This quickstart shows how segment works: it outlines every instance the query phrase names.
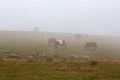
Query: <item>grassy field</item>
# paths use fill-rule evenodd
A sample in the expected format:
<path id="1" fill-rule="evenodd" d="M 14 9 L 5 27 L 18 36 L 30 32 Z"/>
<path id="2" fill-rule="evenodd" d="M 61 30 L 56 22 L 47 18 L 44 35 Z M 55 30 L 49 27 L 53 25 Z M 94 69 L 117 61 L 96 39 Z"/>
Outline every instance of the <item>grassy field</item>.
<path id="1" fill-rule="evenodd" d="M 16 53 L 16 52 L 20 54 L 20 56 L 25 57 L 25 56 L 37 51 L 37 52 L 44 53 L 51 56 L 55 54 L 58 54 L 63 57 L 67 57 L 71 55 L 85 56 L 96 57 L 100 57 L 100 56 L 105 58 L 120 59 L 120 48 L 119 50 L 120 44 L 120 38 L 116 37 L 105 36 L 89 35 L 81 35 L 80 39 L 75 40 L 75 34 L 58 33 L 38 32 L 29 32 L 21 31 L 17 32 L 13 31 L 0 31 L 0 57 L 5 57 L 10 54 L 12 53 Z M 56 63 L 52 62 L 40 61 L 33 62 L 19 61 L 14 60 L 16 61 L 1 61 L 0 64 L 0 80 L 27 80 L 25 79 L 32 80 L 120 80 L 120 64 L 116 63 L 108 63 L 106 62 L 102 63 L 97 64 L 99 65 L 94 65 L 94 66 L 87 62 L 83 63 L 77 62 L 62 62 Z M 60 50 L 56 50 L 47 45 L 49 37 L 50 38 L 62 39 L 66 40 L 67 46 L 67 48 L 65 49 Z M 97 51 L 93 52 L 94 51 L 84 51 L 83 48 L 86 42 L 88 42 L 89 41 L 94 41 L 98 44 L 98 48 Z M 9 52 L 4 52 L 7 50 L 9 50 Z M 61 68 L 63 68 L 63 70 L 58 70 Z"/>
<path id="2" fill-rule="evenodd" d="M 120 64 L 112 63 L 100 63 L 96 65 L 89 65 L 91 64 L 86 62 L 84 63 L 68 62 L 61 62 L 57 63 L 51 62 L 40 61 L 34 62 L 19 61 L 6 61 L 4 62 L 0 62 L 0 80 L 120 80 Z"/>

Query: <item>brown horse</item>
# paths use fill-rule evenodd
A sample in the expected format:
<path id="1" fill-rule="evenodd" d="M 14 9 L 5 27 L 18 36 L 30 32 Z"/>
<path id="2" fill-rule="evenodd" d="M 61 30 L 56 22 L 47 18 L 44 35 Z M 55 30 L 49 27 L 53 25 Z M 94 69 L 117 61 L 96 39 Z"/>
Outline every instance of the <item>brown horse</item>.
<path id="1" fill-rule="evenodd" d="M 53 46 L 56 44 L 56 39 L 52 38 L 51 37 L 48 41 L 48 45 Z"/>
<path id="2" fill-rule="evenodd" d="M 84 50 L 89 50 L 96 51 L 97 47 L 97 43 L 95 42 L 87 42 L 84 47 Z"/>

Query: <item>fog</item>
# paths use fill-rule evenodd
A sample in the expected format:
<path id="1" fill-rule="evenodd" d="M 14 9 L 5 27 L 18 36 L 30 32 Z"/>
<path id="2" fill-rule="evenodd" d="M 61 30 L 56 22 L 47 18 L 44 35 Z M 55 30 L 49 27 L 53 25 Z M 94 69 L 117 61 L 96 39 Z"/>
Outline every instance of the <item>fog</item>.
<path id="1" fill-rule="evenodd" d="M 119 24 L 120 18 L 120 1 L 118 0 L 0 0 L 0 30 L 15 30 L 20 31 L 22 30 L 26 31 L 30 31 L 35 27 L 39 27 L 40 29 L 40 31 L 55 32 L 73 33 L 90 34 L 103 35 L 107 35 L 120 36 L 120 22 Z"/>

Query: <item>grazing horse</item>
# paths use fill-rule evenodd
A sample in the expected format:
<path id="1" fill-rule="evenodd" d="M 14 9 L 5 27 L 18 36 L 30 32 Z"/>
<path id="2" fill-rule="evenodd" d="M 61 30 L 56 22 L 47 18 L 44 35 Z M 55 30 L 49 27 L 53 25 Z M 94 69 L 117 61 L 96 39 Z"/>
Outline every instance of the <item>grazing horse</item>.
<path id="1" fill-rule="evenodd" d="M 56 48 L 66 48 L 66 44 L 65 40 L 56 40 L 55 47 Z"/>
<path id="2" fill-rule="evenodd" d="M 81 37 L 81 35 L 80 34 L 76 34 L 75 37 L 76 41 L 78 38 L 78 41 Z"/>
<path id="3" fill-rule="evenodd" d="M 84 50 L 89 50 L 96 51 L 97 47 L 97 43 L 93 42 L 87 42 L 84 47 Z"/>
<path id="4" fill-rule="evenodd" d="M 60 48 L 66 48 L 66 44 L 65 40 L 57 40 L 53 38 L 52 38 L 48 40 L 48 45 L 53 46 L 55 49 Z"/>

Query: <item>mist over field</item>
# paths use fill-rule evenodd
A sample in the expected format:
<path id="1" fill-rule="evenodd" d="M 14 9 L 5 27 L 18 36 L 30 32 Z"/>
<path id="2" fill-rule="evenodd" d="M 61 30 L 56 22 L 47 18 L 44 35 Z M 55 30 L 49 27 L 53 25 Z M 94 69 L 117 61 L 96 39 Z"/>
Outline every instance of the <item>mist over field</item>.
<path id="1" fill-rule="evenodd" d="M 88 34 L 105 35 L 120 36 L 120 31 L 119 33 L 120 26 L 119 20 L 120 22 L 120 8 L 119 10 L 120 4 L 119 6 L 120 2 L 119 0 L 95 0 L 58 0 L 60 1 L 52 0 L 9 0 L 0 0 L 0 30 L 17 30 L 22 31 L 22 30 L 26 31 L 30 31 L 35 27 L 39 27 L 40 29 L 40 31 L 51 32 L 55 32 L 74 33 Z"/>
<path id="2" fill-rule="evenodd" d="M 111 0 L 62 0 L 58 1 L 54 0 L 7 0 L 1 0 L 0 3 L 0 50 L 1 54 L 0 55 L 5 57 L 13 53 L 18 53 L 22 56 L 25 56 L 30 54 L 34 52 L 44 53 L 48 55 L 51 55 L 58 54 L 61 56 L 67 57 L 73 55 L 82 56 L 99 57 L 110 58 L 119 59 L 120 57 L 120 30 L 119 32 L 120 26 L 120 22 L 119 24 L 120 18 L 120 9 L 119 11 L 120 4 L 119 6 L 120 1 L 118 0 L 115 1 Z M 49 45 L 49 39 L 64 40 L 66 44 L 66 49 L 62 50 L 57 50 Z M 96 50 L 95 52 L 91 51 L 86 51 L 84 50 L 85 46 L 88 42 L 94 42 L 96 45 Z M 5 49 L 10 51 L 9 53 L 5 53 Z M 94 49 L 94 46 L 90 47 Z M 53 46 L 56 47 L 56 45 Z"/>

